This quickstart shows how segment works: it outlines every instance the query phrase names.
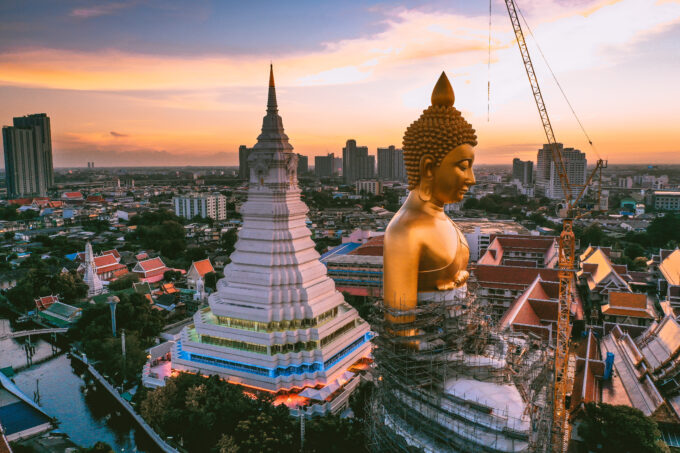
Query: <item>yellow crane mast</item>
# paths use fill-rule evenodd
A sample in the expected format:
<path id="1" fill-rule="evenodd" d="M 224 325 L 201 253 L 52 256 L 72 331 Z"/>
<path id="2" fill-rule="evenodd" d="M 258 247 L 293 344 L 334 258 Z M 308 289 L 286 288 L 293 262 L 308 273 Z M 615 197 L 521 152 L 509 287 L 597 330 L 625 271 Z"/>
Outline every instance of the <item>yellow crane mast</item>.
<path id="1" fill-rule="evenodd" d="M 602 159 L 598 159 L 596 166 L 575 198 L 571 190 L 575 187 L 570 184 L 563 158 L 557 143 L 523 33 L 514 0 L 505 0 L 506 5 L 535 101 L 561 184 L 567 208 L 563 212 L 562 230 L 559 241 L 559 299 L 554 366 L 554 381 L 552 439 L 552 449 L 556 452 L 566 452 L 570 431 L 566 401 L 568 381 L 570 322 L 570 313 L 574 287 L 575 237 L 573 230 L 573 221 L 578 215 L 576 211 L 578 201 L 583 197 L 586 188 L 598 172 L 601 178 L 601 169 L 607 165 Z M 601 191 L 598 185 L 598 211 Z"/>

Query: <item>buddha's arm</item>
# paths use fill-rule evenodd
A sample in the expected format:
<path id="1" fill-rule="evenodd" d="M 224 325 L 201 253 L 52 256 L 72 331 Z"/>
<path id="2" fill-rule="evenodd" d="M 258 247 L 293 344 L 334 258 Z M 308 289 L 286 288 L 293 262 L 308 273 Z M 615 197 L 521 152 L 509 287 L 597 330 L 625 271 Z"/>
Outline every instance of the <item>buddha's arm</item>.
<path id="1" fill-rule="evenodd" d="M 420 255 L 420 244 L 406 231 L 391 231 L 386 235 L 384 247 L 384 302 L 387 307 L 395 309 L 407 310 L 415 308 L 417 304 L 418 270 Z"/>

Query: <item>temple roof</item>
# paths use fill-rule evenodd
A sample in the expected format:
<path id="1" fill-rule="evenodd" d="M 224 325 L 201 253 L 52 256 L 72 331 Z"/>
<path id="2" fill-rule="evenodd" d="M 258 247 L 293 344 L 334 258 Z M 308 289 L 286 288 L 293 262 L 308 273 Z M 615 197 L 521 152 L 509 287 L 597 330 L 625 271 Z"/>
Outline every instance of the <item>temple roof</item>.
<path id="1" fill-rule="evenodd" d="M 680 249 L 676 249 L 664 258 L 660 265 L 659 269 L 669 284 L 677 286 L 680 285 Z"/>

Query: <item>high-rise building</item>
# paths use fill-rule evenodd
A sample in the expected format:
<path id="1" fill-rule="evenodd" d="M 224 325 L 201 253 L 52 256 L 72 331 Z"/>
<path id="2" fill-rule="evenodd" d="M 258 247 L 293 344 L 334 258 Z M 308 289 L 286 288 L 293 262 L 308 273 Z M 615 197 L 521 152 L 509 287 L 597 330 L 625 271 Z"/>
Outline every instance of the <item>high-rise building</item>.
<path id="1" fill-rule="evenodd" d="M 226 220 L 226 197 L 218 192 L 213 194 L 192 194 L 173 197 L 173 206 L 175 210 L 175 215 L 189 219 L 197 216 L 204 218 L 211 218 L 215 220 Z"/>
<path id="2" fill-rule="evenodd" d="M 358 179 L 370 179 L 375 177 L 375 156 L 368 155 L 368 147 L 364 146 L 357 146 L 356 141 L 351 139 L 346 142 L 346 145 L 343 149 L 343 176 L 346 183 L 352 184 Z"/>
<path id="3" fill-rule="evenodd" d="M 335 158 L 333 153 L 330 153 L 326 156 L 315 156 L 315 166 L 314 170 L 317 177 L 330 177 L 334 175 L 334 162 Z"/>
<path id="4" fill-rule="evenodd" d="M 250 178 L 249 169 L 248 159 L 251 149 L 247 148 L 244 144 L 239 147 L 239 178 L 248 180 Z"/>
<path id="5" fill-rule="evenodd" d="M 49 188 L 54 184 L 50 119 L 46 114 L 42 113 L 19 117 L 14 117 L 12 126 L 3 126 L 3 136 L 6 178 L 9 198 L 30 195 L 46 196 Z"/>
<path id="6" fill-rule="evenodd" d="M 172 352 L 172 369 L 195 372 L 203 375 L 218 374 L 230 382 L 279 394 L 295 415 L 342 411 L 347 405 L 347 400 L 359 381 L 359 375 L 348 370 L 352 365 L 369 356 L 371 350 L 369 326 L 343 298 L 321 262 L 306 224 L 307 207 L 301 200 L 293 149 L 283 128 L 277 105 L 273 74 L 270 73 L 268 104 L 260 135 L 251 155 L 252 174 L 247 199 L 241 209 L 243 221 L 231 260 L 224 271 L 225 277 L 218 282 L 218 290 L 209 296 L 209 308 L 195 313 L 193 324 L 184 328 Z"/>
<path id="7" fill-rule="evenodd" d="M 308 168 L 308 156 L 303 155 L 301 154 L 297 154 L 298 158 L 297 165 L 297 171 L 298 175 L 302 175 L 308 173 L 309 169 Z"/>
<path id="8" fill-rule="evenodd" d="M 533 161 L 523 161 L 518 158 L 514 158 L 513 163 L 512 178 L 518 180 L 524 186 L 533 185 Z"/>
<path id="9" fill-rule="evenodd" d="M 537 161 L 536 183 L 537 195 L 544 196 L 553 199 L 563 199 L 564 197 L 558 171 L 558 165 L 554 162 L 552 150 L 550 144 L 545 144 L 542 148 L 538 150 Z M 561 152 L 562 158 L 569 181 L 572 187 L 572 196 L 577 196 L 586 180 L 587 161 L 584 153 L 573 148 L 564 148 L 562 143 L 556 143 Z"/>
<path id="10" fill-rule="evenodd" d="M 392 145 L 386 148 L 377 148 L 378 172 L 378 178 L 391 181 L 406 181 L 406 174 L 404 162 L 403 151 Z"/>

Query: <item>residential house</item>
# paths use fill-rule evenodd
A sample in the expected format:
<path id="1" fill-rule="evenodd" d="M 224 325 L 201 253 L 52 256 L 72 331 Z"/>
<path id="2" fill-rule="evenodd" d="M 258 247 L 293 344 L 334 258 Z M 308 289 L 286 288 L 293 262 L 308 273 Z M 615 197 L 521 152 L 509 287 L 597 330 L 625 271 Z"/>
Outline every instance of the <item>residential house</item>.
<path id="1" fill-rule="evenodd" d="M 165 265 L 160 257 L 159 257 L 138 261 L 131 272 L 133 272 L 139 275 L 141 282 L 154 283 L 162 280 L 166 271 L 174 270 Z"/>
<path id="2" fill-rule="evenodd" d="M 658 271 L 659 283 L 658 287 L 660 295 L 665 293 L 665 297 L 670 303 L 673 308 L 680 308 L 680 249 L 676 249 L 672 251 L 666 250 L 661 250 L 660 253 L 661 260 L 658 266 Z"/>
<path id="3" fill-rule="evenodd" d="M 611 262 L 609 256 L 611 249 L 598 247 L 594 248 L 589 246 L 587 250 L 580 256 L 580 269 L 577 273 L 577 276 L 586 289 L 588 297 L 591 302 L 603 305 L 607 303 L 610 292 L 632 292 L 631 287 L 623 276 L 628 273 L 626 265 L 616 265 Z"/>
<path id="4" fill-rule="evenodd" d="M 489 265 L 478 265 L 472 268 L 472 274 L 475 278 L 479 286 L 477 292 L 477 300 L 480 304 L 490 307 L 490 315 L 496 320 L 500 320 L 516 299 L 540 276 L 543 282 L 559 282 L 558 269 L 547 269 L 532 267 Z"/>
<path id="5" fill-rule="evenodd" d="M 646 294 L 641 293 L 619 292 L 614 291 L 609 293 L 609 302 L 601 307 L 604 332 L 607 333 L 612 329 L 614 325 L 620 325 L 621 329 L 631 334 L 632 337 L 636 337 L 649 327 L 656 318 L 656 314 L 653 307 L 653 302 L 649 300 Z"/>
<path id="6" fill-rule="evenodd" d="M 210 260 L 207 258 L 202 260 L 198 261 L 192 263 L 186 275 L 187 284 L 188 288 L 193 289 L 197 289 L 197 283 L 200 278 L 205 284 L 205 275 L 212 272 L 215 272 Z"/>
<path id="7" fill-rule="evenodd" d="M 500 329 L 510 329 L 515 332 L 531 333 L 554 345 L 556 340 L 556 335 L 559 301 L 559 282 L 543 280 L 538 274 L 532 283 L 515 300 L 499 321 Z M 583 320 L 583 314 L 582 303 L 576 291 L 574 294 L 575 300 L 571 308 L 571 320 Z"/>
<path id="8" fill-rule="evenodd" d="M 482 256 L 478 261 L 478 264 L 548 268 L 553 268 L 557 267 L 558 261 L 558 242 L 556 237 L 550 236 L 510 235 L 496 235 L 492 237 L 491 242 Z"/>

